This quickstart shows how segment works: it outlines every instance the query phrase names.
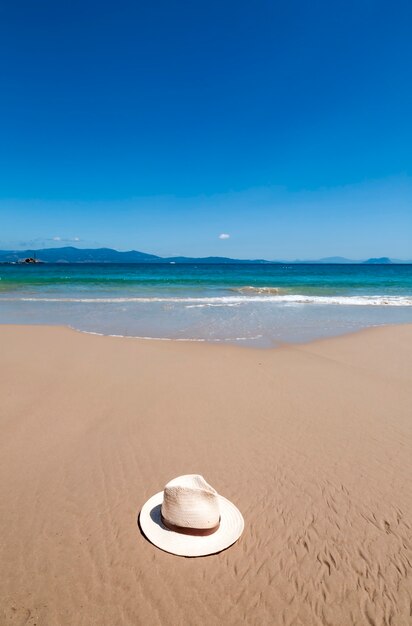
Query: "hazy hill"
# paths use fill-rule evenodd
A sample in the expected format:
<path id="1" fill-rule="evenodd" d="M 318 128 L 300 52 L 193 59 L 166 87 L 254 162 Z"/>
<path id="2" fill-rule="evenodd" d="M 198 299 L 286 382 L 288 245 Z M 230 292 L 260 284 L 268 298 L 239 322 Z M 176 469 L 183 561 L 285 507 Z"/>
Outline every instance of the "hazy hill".
<path id="1" fill-rule="evenodd" d="M 334 256 L 332 257 L 327 257 L 319 259 L 313 260 L 302 260 L 298 259 L 294 261 L 294 263 L 305 264 L 315 263 L 320 264 L 347 264 L 360 263 L 363 261 L 352 260 L 344 257 L 338 256 Z"/>

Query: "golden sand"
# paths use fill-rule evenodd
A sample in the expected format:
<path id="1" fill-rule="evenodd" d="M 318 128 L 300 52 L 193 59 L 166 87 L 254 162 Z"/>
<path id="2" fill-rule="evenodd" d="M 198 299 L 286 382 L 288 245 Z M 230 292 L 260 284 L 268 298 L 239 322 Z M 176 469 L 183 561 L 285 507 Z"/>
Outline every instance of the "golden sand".
<path id="1" fill-rule="evenodd" d="M 199 625 L 410 625 L 412 601 L 412 326 L 389 327 L 300 346 L 266 350 L 184 343 L 144 341 L 85 335 L 61 327 L 0 327 L 0 624 L 35 626 Z M 218 555 L 197 559 L 179 558 L 156 549 L 142 537 L 136 522 L 141 505 L 170 479 L 184 473 L 198 473 L 240 508 L 245 518 L 245 532 L 237 544 Z"/>

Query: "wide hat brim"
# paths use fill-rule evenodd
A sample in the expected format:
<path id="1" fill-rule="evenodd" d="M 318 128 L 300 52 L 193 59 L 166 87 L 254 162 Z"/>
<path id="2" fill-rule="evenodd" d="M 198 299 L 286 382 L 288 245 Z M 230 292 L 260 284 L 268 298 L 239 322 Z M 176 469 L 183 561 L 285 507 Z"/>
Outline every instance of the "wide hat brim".
<path id="1" fill-rule="evenodd" d="M 161 516 L 161 508 L 163 501 L 163 490 L 150 498 L 142 507 L 139 517 L 140 528 L 148 540 L 160 549 L 175 555 L 189 557 L 196 557 L 214 554 L 226 549 L 238 540 L 244 530 L 244 521 L 242 515 L 235 505 L 219 494 L 220 526 L 213 534 L 206 536 L 196 536 L 179 533 L 171 530 L 162 523 Z"/>

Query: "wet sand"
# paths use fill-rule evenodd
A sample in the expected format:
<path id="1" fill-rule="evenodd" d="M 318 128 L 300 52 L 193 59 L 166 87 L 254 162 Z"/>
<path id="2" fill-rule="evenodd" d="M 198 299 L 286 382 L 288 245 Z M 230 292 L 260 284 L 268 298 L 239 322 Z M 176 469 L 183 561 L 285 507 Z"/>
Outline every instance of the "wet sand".
<path id="1" fill-rule="evenodd" d="M 30 625 L 241 625 L 410 625 L 412 621 L 412 325 L 367 330 L 354 335 L 268 350 L 178 342 L 150 341 L 93 336 L 58 327 L 0 326 L 0 624 Z M 183 473 L 198 473 L 240 508 L 245 518 L 245 532 L 237 544 L 218 555 L 196 559 L 179 558 L 156 549 L 141 535 L 136 521 L 141 505 L 170 479 Z"/>

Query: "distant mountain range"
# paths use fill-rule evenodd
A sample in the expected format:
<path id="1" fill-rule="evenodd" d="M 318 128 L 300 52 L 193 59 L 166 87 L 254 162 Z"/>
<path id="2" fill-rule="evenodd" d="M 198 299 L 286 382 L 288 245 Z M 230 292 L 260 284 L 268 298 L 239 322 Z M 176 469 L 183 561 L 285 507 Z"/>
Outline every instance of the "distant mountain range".
<path id="1" fill-rule="evenodd" d="M 119 251 L 108 248 L 86 249 L 81 249 L 73 247 L 59 247 L 61 248 L 32 249 L 13 251 L 8 251 L 0 250 L 0 262 L 18 262 L 27 258 L 48 263 L 165 263 L 207 263 L 211 264 L 230 263 L 269 263 L 269 261 L 261 260 L 238 260 L 221 257 L 213 257 L 195 258 L 179 256 L 166 258 L 133 250 L 129 251 Z"/>
<path id="2" fill-rule="evenodd" d="M 180 256 L 166 258 L 133 250 L 123 252 L 108 248 L 82 249 L 72 247 L 18 250 L 0 250 L 0 263 L 16 263 L 28 259 L 34 259 L 47 263 L 141 263 L 194 263 L 217 264 L 236 264 L 240 263 L 251 264 L 289 263 L 334 264 L 355 264 L 359 263 L 372 264 L 389 264 L 394 263 L 411 264 L 412 260 L 406 261 L 385 257 L 362 260 L 352 260 L 342 257 L 330 257 L 314 260 L 296 260 L 292 261 L 276 260 L 269 261 L 263 259 L 245 260 L 233 259 L 225 257 L 208 257 L 196 258 Z"/>

